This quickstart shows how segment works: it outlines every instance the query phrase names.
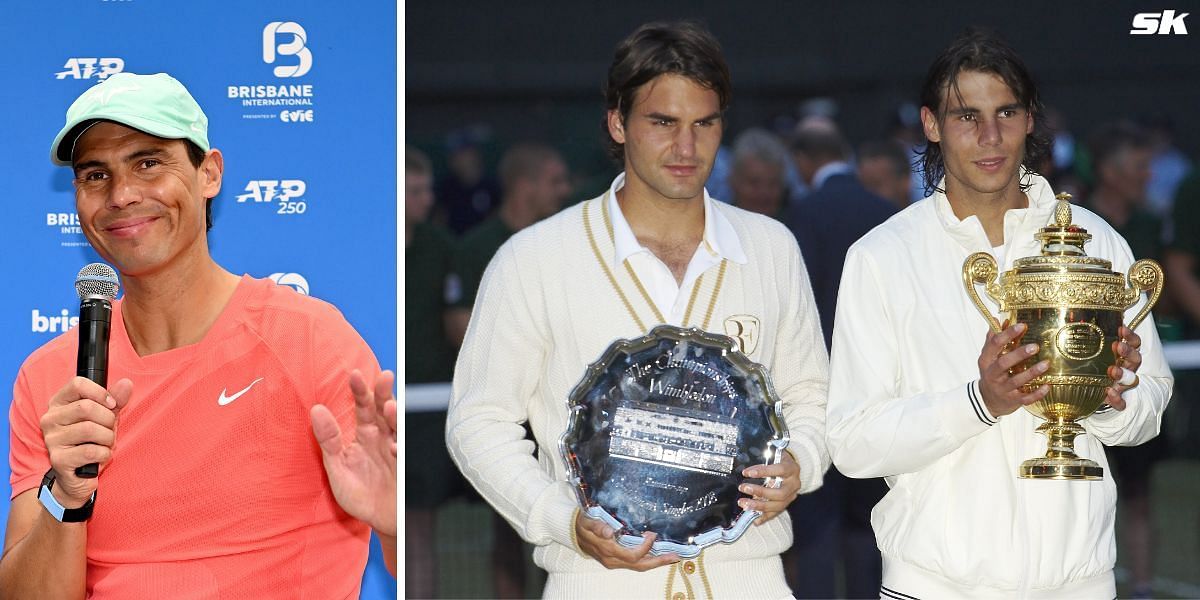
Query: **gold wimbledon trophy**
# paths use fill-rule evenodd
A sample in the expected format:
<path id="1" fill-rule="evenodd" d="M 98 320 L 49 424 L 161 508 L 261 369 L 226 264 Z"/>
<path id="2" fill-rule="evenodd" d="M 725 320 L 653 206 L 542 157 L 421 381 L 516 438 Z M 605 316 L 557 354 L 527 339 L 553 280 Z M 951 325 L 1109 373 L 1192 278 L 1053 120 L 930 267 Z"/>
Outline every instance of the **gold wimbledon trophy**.
<path id="1" fill-rule="evenodd" d="M 1046 456 L 1023 461 L 1019 472 L 1021 478 L 1084 480 L 1103 479 L 1103 468 L 1093 461 L 1074 454 L 1074 438 L 1086 431 L 1077 421 L 1092 414 L 1103 404 L 1107 388 L 1113 384 L 1106 371 L 1118 359 L 1113 349 L 1125 310 L 1137 303 L 1143 291 L 1150 291 L 1149 299 L 1128 325 L 1132 330 L 1144 319 L 1161 295 L 1165 278 L 1158 262 L 1139 259 L 1129 270 L 1127 288 L 1123 274 L 1112 271 L 1109 260 L 1087 256 L 1083 245 L 1093 237 L 1084 229 L 1071 223 L 1070 194 L 1059 194 L 1054 223 L 1041 229 L 1034 237 L 1042 243 L 1042 254 L 1019 259 L 997 279 L 998 269 L 995 259 L 987 252 L 972 253 L 963 264 L 963 280 L 968 294 L 995 333 L 1012 323 L 1021 322 L 1029 326 L 1021 339 L 1013 341 L 1005 350 L 1030 341 L 1039 344 L 1039 352 L 1011 369 L 1012 374 L 1023 371 L 1042 360 L 1048 360 L 1050 369 L 1021 388 L 1026 394 L 1047 383 L 1051 389 L 1043 399 L 1025 408 L 1046 421 L 1036 429 L 1049 437 Z M 992 316 L 976 291 L 975 284 L 984 284 L 984 290 L 1006 316 L 1004 326 Z"/>

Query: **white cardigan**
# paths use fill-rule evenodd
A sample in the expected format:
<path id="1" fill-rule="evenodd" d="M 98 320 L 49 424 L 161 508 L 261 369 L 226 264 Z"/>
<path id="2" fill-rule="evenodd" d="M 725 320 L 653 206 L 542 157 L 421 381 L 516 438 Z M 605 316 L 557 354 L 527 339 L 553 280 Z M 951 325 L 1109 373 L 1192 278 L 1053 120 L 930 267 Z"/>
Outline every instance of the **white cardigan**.
<path id="1" fill-rule="evenodd" d="M 1081 422 L 1088 433 L 1075 438 L 1076 453 L 1106 467 L 1103 482 L 1022 480 L 1016 476 L 1021 461 L 1044 455 L 1048 440 L 1034 430 L 1042 421 L 1023 409 L 997 419 L 977 400 L 978 358 L 990 329 L 964 291 L 960 267 L 969 253 L 992 250 L 978 218 L 957 219 L 945 195 L 937 192 L 873 229 L 849 250 L 841 284 L 832 347 L 830 392 L 827 412 L 830 449 L 838 469 L 852 477 L 886 477 L 891 490 L 872 512 L 872 523 L 884 560 L 884 587 L 917 597 L 1016 597 L 1113 596 L 1115 486 L 1101 445 L 1135 445 L 1155 437 L 1174 382 L 1151 317 L 1135 330 L 1142 339 L 1140 385 L 1124 394 L 1128 409 L 1099 413 Z M 1004 271 L 1019 257 L 1041 254 L 1033 233 L 1053 220 L 1054 194 L 1044 179 L 1031 175 L 1030 207 L 1005 214 Z M 1133 260 L 1126 242 L 1095 214 L 1073 205 L 1073 220 L 1095 236 L 1085 247 L 1087 254 L 1112 260 L 1114 271 L 1126 272 Z M 1128 322 L 1140 303 L 1125 314 Z"/>
<path id="2" fill-rule="evenodd" d="M 643 336 L 613 288 L 589 242 L 584 220 L 585 206 L 599 253 L 649 329 L 656 324 L 623 266 L 613 263 L 614 245 L 602 218 L 601 197 L 568 209 L 515 235 L 500 249 L 486 271 L 457 366 L 445 435 L 454 461 L 486 500 L 535 546 L 535 562 L 550 573 L 545 595 L 567 597 L 661 597 L 665 589 L 692 590 L 701 598 L 706 590 L 718 598 L 771 598 L 788 596 L 777 555 L 791 544 L 791 526 L 786 513 L 761 526 L 754 526 L 736 543 L 711 546 L 698 559 L 699 572 L 685 573 L 696 566 L 662 567 L 646 573 L 606 569 L 596 561 L 577 552 L 572 543 L 573 517 L 577 505 L 557 443 L 567 423 L 567 397 L 589 366 L 616 339 Z M 759 321 L 759 340 L 748 357 L 768 368 L 782 403 L 791 438 L 789 449 L 799 464 L 803 494 L 818 489 L 829 463 L 824 434 L 827 360 L 810 285 L 794 236 L 782 225 L 770 219 L 706 198 L 734 227 L 746 255 L 746 264 L 728 262 L 708 330 L 724 335 L 727 318 L 752 316 Z M 715 287 L 718 268 L 714 266 L 700 279 L 696 315 L 686 326 L 698 325 Z M 520 424 L 528 420 L 539 445 L 537 460 Z"/>

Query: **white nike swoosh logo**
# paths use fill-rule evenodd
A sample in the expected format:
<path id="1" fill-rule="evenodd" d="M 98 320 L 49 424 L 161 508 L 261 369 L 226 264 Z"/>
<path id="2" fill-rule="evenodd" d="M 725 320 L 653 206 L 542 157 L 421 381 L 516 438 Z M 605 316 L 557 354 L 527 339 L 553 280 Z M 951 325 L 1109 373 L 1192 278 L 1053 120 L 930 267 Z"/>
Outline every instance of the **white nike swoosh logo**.
<path id="1" fill-rule="evenodd" d="M 263 380 L 261 376 L 245 388 L 231 396 L 226 396 L 226 389 L 223 389 L 218 399 L 218 405 L 224 406 L 232 402 L 250 390 L 254 385 Z"/>

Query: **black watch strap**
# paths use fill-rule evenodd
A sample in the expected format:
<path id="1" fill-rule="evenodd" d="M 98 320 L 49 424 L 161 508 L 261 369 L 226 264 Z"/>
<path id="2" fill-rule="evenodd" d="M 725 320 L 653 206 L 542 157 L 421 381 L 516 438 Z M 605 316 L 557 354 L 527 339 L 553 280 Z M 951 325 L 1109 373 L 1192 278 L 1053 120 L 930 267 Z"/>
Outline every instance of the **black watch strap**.
<path id="1" fill-rule="evenodd" d="M 92 516 L 96 495 L 95 491 L 83 506 L 76 508 L 67 508 L 62 506 L 53 495 L 52 488 L 56 480 L 54 470 L 50 469 L 45 475 L 41 483 L 38 493 L 38 498 L 47 511 L 59 521 L 65 523 L 84 522 Z"/>

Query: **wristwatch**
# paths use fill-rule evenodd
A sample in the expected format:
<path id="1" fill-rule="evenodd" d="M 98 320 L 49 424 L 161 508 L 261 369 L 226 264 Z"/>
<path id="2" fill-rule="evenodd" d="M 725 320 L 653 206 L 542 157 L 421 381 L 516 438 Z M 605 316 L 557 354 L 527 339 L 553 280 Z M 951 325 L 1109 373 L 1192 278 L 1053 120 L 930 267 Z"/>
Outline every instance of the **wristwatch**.
<path id="1" fill-rule="evenodd" d="M 65 508 L 57 500 L 51 490 L 56 479 L 54 470 L 50 468 L 45 475 L 41 483 L 38 494 L 39 501 L 54 518 L 60 522 L 71 523 L 87 521 L 92 516 L 96 495 L 95 491 L 83 506 L 76 508 Z"/>

